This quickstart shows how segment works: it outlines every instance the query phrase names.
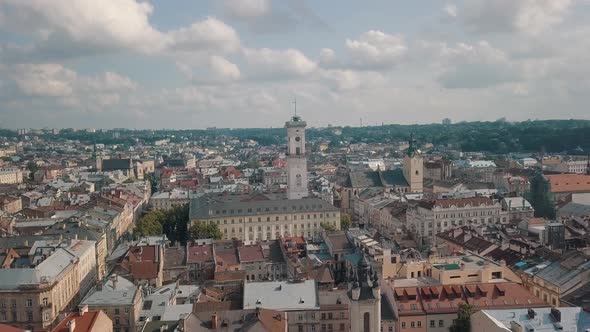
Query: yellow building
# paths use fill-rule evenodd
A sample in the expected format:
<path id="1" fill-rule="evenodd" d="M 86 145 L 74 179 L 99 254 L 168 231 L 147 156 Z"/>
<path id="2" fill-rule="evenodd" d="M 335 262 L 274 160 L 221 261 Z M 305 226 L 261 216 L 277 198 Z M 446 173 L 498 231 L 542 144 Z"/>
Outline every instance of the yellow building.
<path id="1" fill-rule="evenodd" d="M 96 280 L 95 241 L 84 241 L 72 240 L 71 242 L 57 246 L 50 245 L 41 241 L 36 242 L 28 256 L 13 257 L 14 264 L 28 267 L 5 268 L 0 270 L 0 322 L 31 330 L 48 329 L 53 325 L 61 312 L 70 311 Z"/>
<path id="2" fill-rule="evenodd" d="M 223 235 L 223 239 L 238 239 L 248 242 L 277 239 L 282 236 L 303 236 L 307 238 L 319 238 L 322 230 L 322 224 L 328 224 L 336 229 L 340 229 L 340 210 L 320 198 L 308 198 L 288 200 L 284 199 L 270 199 L 266 196 L 260 194 L 250 195 L 223 195 L 205 195 L 191 200 L 190 209 L 190 226 L 200 223 L 212 223 L 218 225 Z"/>

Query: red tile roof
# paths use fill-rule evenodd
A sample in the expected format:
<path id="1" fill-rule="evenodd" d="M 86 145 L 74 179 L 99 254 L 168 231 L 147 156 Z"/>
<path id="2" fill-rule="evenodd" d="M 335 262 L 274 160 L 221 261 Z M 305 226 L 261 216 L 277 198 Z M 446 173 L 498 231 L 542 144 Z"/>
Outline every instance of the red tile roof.
<path id="1" fill-rule="evenodd" d="M 574 192 L 590 192 L 590 175 L 578 174 L 557 174 L 553 175 L 544 175 L 550 181 L 551 192 L 555 193 Z"/>
<path id="2" fill-rule="evenodd" d="M 0 331 L 5 332 L 25 332 L 25 330 L 23 329 L 17 328 L 9 325 L 3 324 L 0 323 Z"/>
<path id="3" fill-rule="evenodd" d="M 75 327 L 74 332 L 87 332 L 91 331 L 97 318 L 101 315 L 102 311 L 97 311 L 93 312 L 86 312 L 81 316 L 77 313 L 73 313 L 68 316 L 62 321 L 61 321 L 57 327 L 52 330 L 52 332 L 69 332 L 69 324 L 73 319 L 75 322 Z"/>
<path id="4" fill-rule="evenodd" d="M 208 262 L 214 262 L 213 253 L 213 245 L 211 244 L 199 245 L 195 245 L 189 244 L 187 250 L 187 264 L 201 263 Z"/>

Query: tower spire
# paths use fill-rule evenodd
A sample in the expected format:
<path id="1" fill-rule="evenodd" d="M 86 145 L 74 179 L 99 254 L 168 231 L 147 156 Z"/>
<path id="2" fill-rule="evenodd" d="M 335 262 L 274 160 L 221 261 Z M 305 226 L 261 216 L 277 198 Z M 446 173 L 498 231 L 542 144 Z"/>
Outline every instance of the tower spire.
<path id="1" fill-rule="evenodd" d="M 296 97 L 295 97 L 293 102 L 294 106 L 294 116 L 297 117 L 297 104 Z"/>

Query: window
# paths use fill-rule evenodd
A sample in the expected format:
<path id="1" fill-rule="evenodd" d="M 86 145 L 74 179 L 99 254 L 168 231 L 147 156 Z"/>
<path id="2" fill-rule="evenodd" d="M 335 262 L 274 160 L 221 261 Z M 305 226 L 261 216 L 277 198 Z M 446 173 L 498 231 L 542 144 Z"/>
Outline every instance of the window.
<path id="1" fill-rule="evenodd" d="M 340 323 L 339 330 L 340 331 L 344 331 L 345 329 L 345 324 L 344 323 Z"/>
<path id="2" fill-rule="evenodd" d="M 120 325 L 120 319 L 119 318 L 115 318 L 115 325 L 118 325 L 116 326 Z"/>
<path id="3" fill-rule="evenodd" d="M 303 320 L 303 314 L 299 314 L 298 316 L 298 320 L 301 320 L 299 321 Z"/>
<path id="4" fill-rule="evenodd" d="M 331 319 L 329 320 L 333 319 L 333 314 L 332 313 L 328 313 L 328 319 Z"/>
<path id="5" fill-rule="evenodd" d="M 314 332 L 316 331 L 316 328 L 314 324 L 312 324 L 311 327 L 311 331 Z"/>
<path id="6" fill-rule="evenodd" d="M 321 332 L 326 332 L 326 324 L 321 324 Z"/>
<path id="7" fill-rule="evenodd" d="M 421 321 L 417 321 L 417 327 L 421 327 Z"/>
<path id="8" fill-rule="evenodd" d="M 444 320 L 439 320 L 438 325 L 440 327 L 444 327 Z"/>
<path id="9" fill-rule="evenodd" d="M 389 332 L 393 332 L 393 326 L 389 326 L 388 331 Z"/>
<path id="10" fill-rule="evenodd" d="M 299 324 L 301 325 L 298 325 L 298 332 L 303 332 L 303 325 Z"/>
<path id="11" fill-rule="evenodd" d="M 321 315 L 321 319 L 324 320 L 326 319 L 326 313 L 322 313 Z"/>
<path id="12" fill-rule="evenodd" d="M 416 322 L 412 321 L 411 320 L 410 325 L 411 328 L 415 328 L 415 323 Z"/>
<path id="13" fill-rule="evenodd" d="M 345 315 L 344 316 L 344 312 L 340 312 L 340 319 L 344 319 Z"/>
<path id="14" fill-rule="evenodd" d="M 406 322 L 402 322 L 401 325 L 404 330 L 406 327 Z"/>
<path id="15" fill-rule="evenodd" d="M 435 327 L 435 320 L 430 320 L 430 327 L 433 328 Z"/>
<path id="16" fill-rule="evenodd" d="M 32 307 L 32 299 L 26 299 L 25 302 L 25 307 Z"/>
<path id="17" fill-rule="evenodd" d="M 369 332 L 371 331 L 370 326 L 370 314 L 369 312 L 365 312 L 363 316 L 363 332 Z"/>

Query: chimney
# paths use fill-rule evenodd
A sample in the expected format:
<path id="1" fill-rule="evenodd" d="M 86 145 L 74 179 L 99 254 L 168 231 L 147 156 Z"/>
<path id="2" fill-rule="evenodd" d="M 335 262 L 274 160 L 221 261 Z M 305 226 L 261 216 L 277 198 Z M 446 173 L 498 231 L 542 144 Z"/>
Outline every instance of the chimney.
<path id="1" fill-rule="evenodd" d="M 559 309 L 555 308 L 551 308 L 551 315 L 555 321 L 556 322 L 561 322 L 561 313 Z"/>
<path id="2" fill-rule="evenodd" d="M 212 329 L 216 329 L 215 330 L 218 328 L 218 316 L 217 312 L 213 312 L 215 313 L 212 316 L 211 321 Z"/>
<path id="3" fill-rule="evenodd" d="M 83 305 L 85 306 L 79 307 L 79 316 L 83 316 L 84 314 L 88 312 L 89 308 L 88 309 L 88 305 Z"/>
<path id="4" fill-rule="evenodd" d="M 113 289 L 116 289 L 117 281 L 117 275 L 115 274 L 114 273 L 111 277 L 112 285 Z"/>
<path id="5" fill-rule="evenodd" d="M 75 319 L 73 319 L 68 323 L 69 331 L 70 332 L 74 332 L 76 327 Z"/>
<path id="6" fill-rule="evenodd" d="M 528 318 L 530 319 L 534 319 L 536 315 L 536 312 L 531 308 L 530 307 L 527 311 Z"/>

